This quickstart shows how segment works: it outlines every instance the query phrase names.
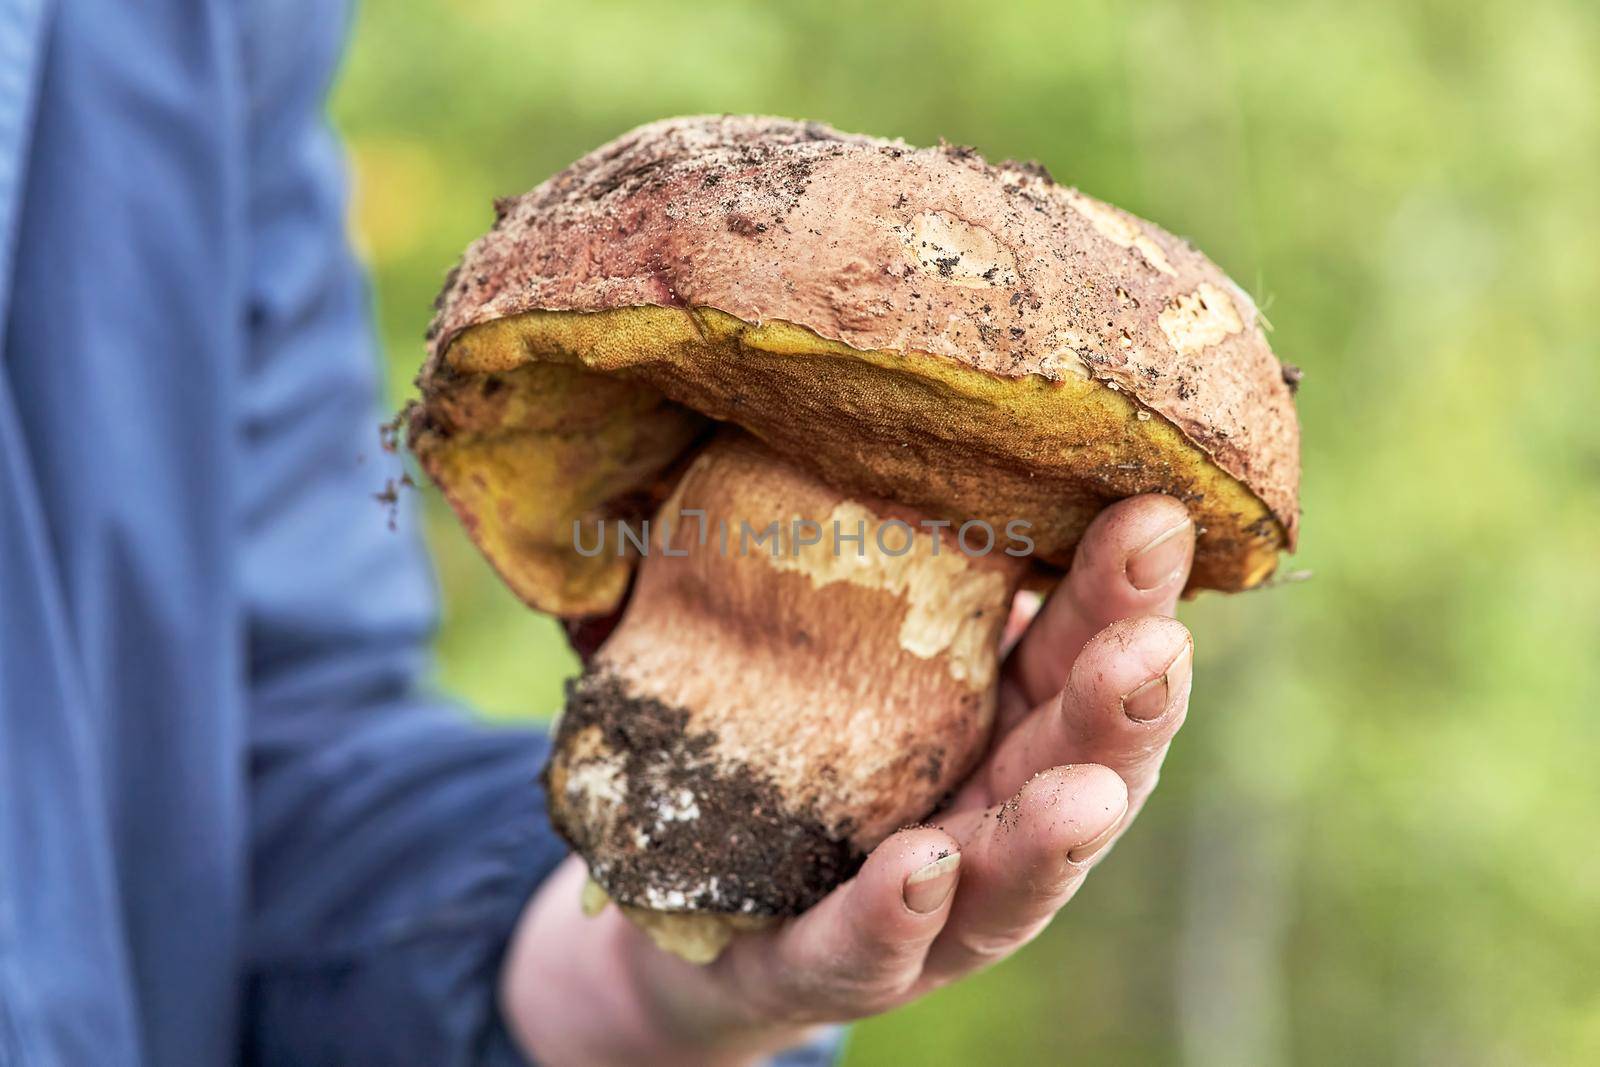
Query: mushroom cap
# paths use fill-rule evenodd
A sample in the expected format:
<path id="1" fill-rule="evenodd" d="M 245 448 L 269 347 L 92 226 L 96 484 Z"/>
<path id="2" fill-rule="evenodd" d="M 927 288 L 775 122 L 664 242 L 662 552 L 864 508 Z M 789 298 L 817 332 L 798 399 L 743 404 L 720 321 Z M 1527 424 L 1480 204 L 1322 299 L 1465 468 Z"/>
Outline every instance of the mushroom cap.
<path id="1" fill-rule="evenodd" d="M 735 422 L 846 490 L 892 499 L 954 521 L 1028 522 L 1040 562 L 1063 567 L 1088 520 L 1109 501 L 1143 492 L 1169 492 L 1188 504 L 1199 531 L 1191 588 L 1244 589 L 1261 582 L 1295 541 L 1298 523 L 1298 426 L 1289 383 L 1269 347 L 1251 298 L 1190 244 L 1143 220 L 1056 182 L 1037 164 L 988 164 L 969 148 L 920 148 L 775 117 L 707 116 L 652 122 L 596 150 L 525 195 L 498 202 L 495 227 L 472 245 L 442 291 L 409 430 L 412 446 L 511 587 L 534 606 L 571 617 L 604 613 L 625 595 L 631 561 L 574 554 L 572 521 L 642 513 L 669 489 L 671 471 L 712 419 Z"/>

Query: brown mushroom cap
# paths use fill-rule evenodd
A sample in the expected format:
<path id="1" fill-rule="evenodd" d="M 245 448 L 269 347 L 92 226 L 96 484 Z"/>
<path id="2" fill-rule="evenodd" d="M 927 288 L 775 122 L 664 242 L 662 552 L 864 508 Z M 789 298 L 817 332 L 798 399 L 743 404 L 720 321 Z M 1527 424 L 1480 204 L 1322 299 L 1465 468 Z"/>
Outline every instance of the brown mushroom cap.
<path id="1" fill-rule="evenodd" d="M 1192 246 L 1151 224 L 1055 182 L 1036 165 L 989 165 L 967 148 L 922 149 L 779 118 L 718 116 L 650 123 L 593 152 L 526 195 L 498 204 L 496 226 L 469 249 L 441 295 L 410 443 L 508 583 L 533 606 L 569 616 L 604 613 L 622 599 L 631 562 L 572 552 L 572 521 L 640 512 L 669 489 L 667 473 L 712 419 L 735 422 L 844 490 L 899 501 L 944 519 L 1030 522 L 1039 560 L 1063 567 L 1086 523 L 1106 502 L 1147 491 L 1183 498 L 1200 528 L 1191 588 L 1245 589 L 1270 575 L 1280 550 L 1293 548 L 1298 520 L 1298 427 L 1290 391 L 1248 296 Z"/>

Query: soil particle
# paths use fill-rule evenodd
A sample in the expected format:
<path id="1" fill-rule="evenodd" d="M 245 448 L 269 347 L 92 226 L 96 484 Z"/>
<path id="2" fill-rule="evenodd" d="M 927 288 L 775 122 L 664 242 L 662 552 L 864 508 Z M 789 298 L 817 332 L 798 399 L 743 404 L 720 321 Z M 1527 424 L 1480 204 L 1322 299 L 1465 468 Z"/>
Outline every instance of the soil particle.
<path id="1" fill-rule="evenodd" d="M 391 454 L 397 453 L 401 431 L 407 419 L 410 405 L 382 424 L 378 428 L 380 446 L 384 452 Z"/>
<path id="2" fill-rule="evenodd" d="M 559 815 L 582 812 L 583 804 L 552 803 L 556 828 L 591 864 L 591 873 L 613 899 L 625 904 L 661 908 L 665 899 L 677 910 L 768 915 L 798 915 L 855 872 L 865 856 L 846 840 L 851 828 L 826 826 L 812 809 L 791 803 L 767 776 L 717 755 L 715 733 L 688 731 L 689 712 L 654 699 L 634 697 L 613 674 L 591 671 L 570 683 L 556 743 L 558 752 L 583 730 L 598 729 L 604 758 L 621 759 L 616 779 L 623 796 L 616 808 L 580 824 Z M 697 813 L 691 818 L 663 818 L 663 811 L 691 806 Z"/>
<path id="3" fill-rule="evenodd" d="M 1047 184 L 1052 185 L 1056 184 L 1051 172 L 1042 164 L 1033 160 L 1013 160 L 1004 160 L 998 165 L 1002 169 L 1007 169 L 1027 174 L 1041 180 Z"/>
<path id="4" fill-rule="evenodd" d="M 402 490 L 416 487 L 416 483 L 407 472 L 398 479 L 388 478 L 383 489 L 373 494 L 373 498 L 387 511 L 387 528 L 392 531 L 397 528 L 399 501 Z"/>
<path id="5" fill-rule="evenodd" d="M 1020 792 L 1002 804 L 996 813 L 997 824 L 1003 828 L 1011 826 L 1019 821 L 1020 797 Z"/>

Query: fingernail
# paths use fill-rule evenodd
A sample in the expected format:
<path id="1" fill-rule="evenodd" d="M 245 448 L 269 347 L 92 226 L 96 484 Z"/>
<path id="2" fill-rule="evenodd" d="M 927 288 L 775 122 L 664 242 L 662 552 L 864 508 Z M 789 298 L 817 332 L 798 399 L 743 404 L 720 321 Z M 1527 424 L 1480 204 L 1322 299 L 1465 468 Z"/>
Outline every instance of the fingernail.
<path id="1" fill-rule="evenodd" d="M 1143 723 L 1155 721 L 1164 715 L 1169 705 L 1174 681 L 1186 667 L 1192 651 L 1192 642 L 1185 641 L 1184 646 L 1162 673 L 1144 682 L 1121 698 L 1122 709 L 1130 719 Z"/>
<path id="2" fill-rule="evenodd" d="M 1144 591 L 1152 590 L 1171 580 L 1184 565 L 1188 549 L 1181 535 L 1193 525 L 1186 515 L 1183 520 L 1158 535 L 1131 556 L 1125 569 L 1129 582 L 1137 589 Z"/>
<path id="3" fill-rule="evenodd" d="M 1115 836 L 1127 811 L 1127 806 L 1125 801 L 1123 807 L 1102 831 L 1091 840 L 1070 850 L 1067 857 L 1070 862 L 1081 865 L 1089 860 L 1102 850 Z"/>
<path id="4" fill-rule="evenodd" d="M 903 895 L 906 906 L 915 913 L 928 914 L 940 908 L 949 897 L 956 884 L 961 855 L 957 852 L 948 854 L 925 865 L 910 875 L 905 881 Z"/>

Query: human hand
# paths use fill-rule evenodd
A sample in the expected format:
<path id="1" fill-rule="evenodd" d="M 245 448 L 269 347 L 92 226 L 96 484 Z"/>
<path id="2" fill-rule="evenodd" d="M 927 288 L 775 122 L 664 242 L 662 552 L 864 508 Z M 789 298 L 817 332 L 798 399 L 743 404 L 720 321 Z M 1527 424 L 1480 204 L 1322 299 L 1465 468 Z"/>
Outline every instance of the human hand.
<path id="1" fill-rule="evenodd" d="M 1119 502 L 1102 513 L 1086 532 L 1069 573 L 1012 650 L 1000 683 L 995 734 L 989 751 L 947 806 L 926 825 L 900 830 L 876 847 L 857 874 L 804 914 L 774 928 L 738 937 L 715 963 L 699 968 L 660 952 L 613 908 L 587 923 L 578 916 L 584 864 L 573 857 L 543 887 L 524 913 L 502 973 L 502 1012 L 524 1048 L 542 1063 L 740 1063 L 800 1042 L 815 1024 L 852 1020 L 892 1009 L 1010 955 L 1039 934 L 1129 824 L 1154 788 L 1168 745 L 1185 718 L 1191 683 L 1192 639 L 1171 614 L 1187 579 L 1195 531 L 1182 505 L 1168 497 L 1144 496 Z"/>

